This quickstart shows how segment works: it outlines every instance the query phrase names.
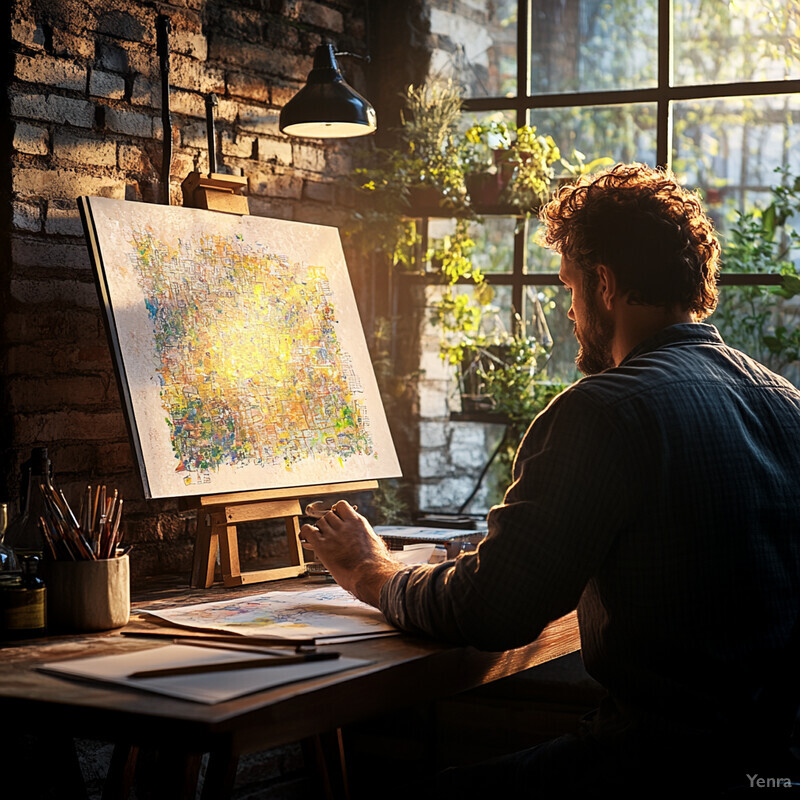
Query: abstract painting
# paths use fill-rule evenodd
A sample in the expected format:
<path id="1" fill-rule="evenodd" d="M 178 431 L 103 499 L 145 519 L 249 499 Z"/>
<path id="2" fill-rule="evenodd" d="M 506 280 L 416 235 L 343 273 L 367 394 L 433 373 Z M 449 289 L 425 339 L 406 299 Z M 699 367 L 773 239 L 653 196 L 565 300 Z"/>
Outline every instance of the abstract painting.
<path id="1" fill-rule="evenodd" d="M 399 476 L 400 472 L 370 360 L 337 229 L 326 226 L 92 197 L 79 199 L 134 447 L 139 461 L 146 497 L 166 497 L 316 485 Z"/>

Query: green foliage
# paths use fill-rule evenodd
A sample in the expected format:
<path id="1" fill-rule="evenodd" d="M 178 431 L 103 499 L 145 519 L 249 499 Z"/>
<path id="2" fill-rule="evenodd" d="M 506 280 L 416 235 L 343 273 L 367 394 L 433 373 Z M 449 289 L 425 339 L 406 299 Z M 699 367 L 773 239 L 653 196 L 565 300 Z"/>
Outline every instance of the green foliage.
<path id="1" fill-rule="evenodd" d="M 561 154 L 552 137 L 538 134 L 535 126 L 526 125 L 515 128 L 510 127 L 505 121 L 490 120 L 485 122 L 476 122 L 465 131 L 459 142 L 459 151 L 464 174 L 477 173 L 496 173 L 498 169 L 505 175 L 506 183 L 501 200 L 527 213 L 546 199 L 555 173 L 552 165 L 561 159 Z"/>
<path id="2" fill-rule="evenodd" d="M 723 244 L 722 262 L 725 271 L 747 273 L 777 273 L 783 276 L 781 286 L 745 286 L 723 287 L 718 308 L 711 319 L 720 329 L 727 342 L 749 353 L 778 372 L 799 361 L 800 343 L 800 311 L 796 302 L 787 302 L 800 294 L 800 274 L 792 259 L 800 248 L 800 237 L 791 222 L 800 218 L 800 177 L 794 177 L 786 170 L 779 170 L 783 181 L 771 190 L 772 202 L 765 208 L 736 213 Z"/>
<path id="3" fill-rule="evenodd" d="M 406 525 L 411 524 L 412 518 L 408 502 L 404 498 L 401 486 L 397 480 L 382 480 L 378 482 L 378 487 L 373 494 L 372 502 L 373 508 L 371 515 L 371 521 L 376 525 Z"/>

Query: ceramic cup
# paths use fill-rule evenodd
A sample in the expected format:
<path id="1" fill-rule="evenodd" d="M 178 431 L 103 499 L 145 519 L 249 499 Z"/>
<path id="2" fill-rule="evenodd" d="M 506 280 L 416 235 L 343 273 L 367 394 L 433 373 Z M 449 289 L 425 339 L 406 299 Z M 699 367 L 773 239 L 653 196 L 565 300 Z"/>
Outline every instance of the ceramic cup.
<path id="1" fill-rule="evenodd" d="M 117 558 L 88 561 L 46 561 L 41 564 L 41 575 L 45 582 L 47 594 L 47 628 L 86 632 L 109 630 L 124 626 L 129 622 L 130 604 L 129 558 L 126 554 Z"/>

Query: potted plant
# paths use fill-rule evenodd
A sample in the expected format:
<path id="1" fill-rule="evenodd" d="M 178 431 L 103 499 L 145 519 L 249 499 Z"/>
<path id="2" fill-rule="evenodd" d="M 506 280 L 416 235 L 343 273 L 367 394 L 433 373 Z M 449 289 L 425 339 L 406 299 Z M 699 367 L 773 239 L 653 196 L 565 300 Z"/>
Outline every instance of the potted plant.
<path id="1" fill-rule="evenodd" d="M 472 207 L 478 211 L 504 205 L 519 211 L 528 212 L 539 205 L 548 195 L 551 181 L 555 174 L 553 165 L 561 159 L 560 151 L 551 137 L 538 134 L 536 128 L 528 125 L 512 128 L 504 121 L 491 121 L 487 123 L 476 123 L 466 130 L 461 139 L 461 152 L 464 165 L 465 183 Z"/>
<path id="2" fill-rule="evenodd" d="M 465 187 L 471 207 L 475 210 L 497 206 L 505 186 L 501 172 L 498 166 L 496 155 L 498 148 L 505 143 L 505 131 L 499 122 L 482 123 L 476 122 L 465 131 L 460 140 L 460 150 L 464 176 Z M 496 140 L 497 147 L 490 145 L 490 138 Z"/>

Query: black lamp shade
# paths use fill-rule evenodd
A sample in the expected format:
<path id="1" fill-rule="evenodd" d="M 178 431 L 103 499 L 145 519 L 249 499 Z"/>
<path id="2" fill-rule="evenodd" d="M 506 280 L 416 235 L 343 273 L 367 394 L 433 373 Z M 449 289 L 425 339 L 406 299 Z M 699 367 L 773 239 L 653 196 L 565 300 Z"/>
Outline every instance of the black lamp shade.
<path id="1" fill-rule="evenodd" d="M 377 130 L 376 115 L 374 109 L 368 101 L 345 82 L 336 60 L 333 45 L 327 44 L 316 48 L 313 67 L 309 74 L 306 85 L 285 105 L 280 114 L 279 129 L 289 135 L 317 138 L 341 138 L 365 135 Z"/>

